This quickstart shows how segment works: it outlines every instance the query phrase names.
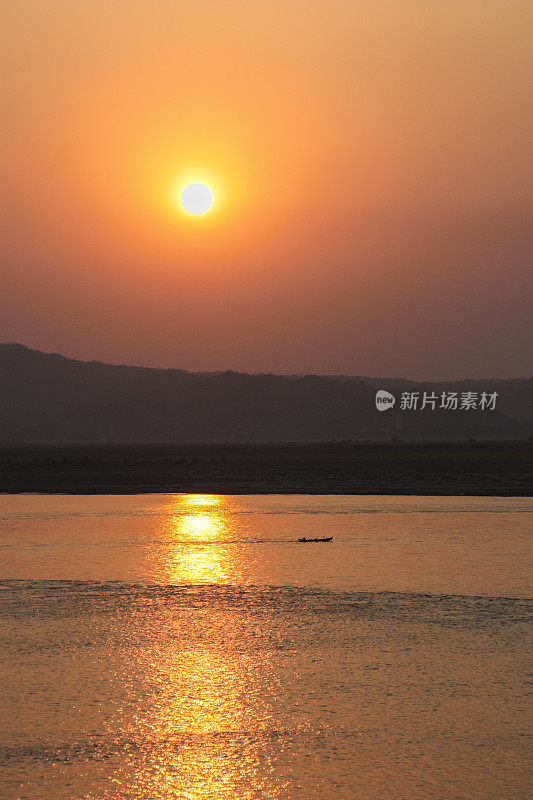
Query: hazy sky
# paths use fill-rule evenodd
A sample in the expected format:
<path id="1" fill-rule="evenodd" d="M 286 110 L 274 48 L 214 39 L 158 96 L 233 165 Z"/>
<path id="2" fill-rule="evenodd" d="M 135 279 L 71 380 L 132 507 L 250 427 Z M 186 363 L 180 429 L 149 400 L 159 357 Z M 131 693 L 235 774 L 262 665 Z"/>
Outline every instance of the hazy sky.
<path id="1" fill-rule="evenodd" d="M 520 376 L 530 374 L 531 342 L 531 121 L 533 3 L 529 0 L 10 0 L 1 3 L 2 157 L 2 257 L 0 339 L 81 358 L 190 369 L 338 373 L 425 378 Z M 216 195 L 212 213 L 195 219 L 177 211 L 177 189 L 187 180 L 205 180 Z"/>

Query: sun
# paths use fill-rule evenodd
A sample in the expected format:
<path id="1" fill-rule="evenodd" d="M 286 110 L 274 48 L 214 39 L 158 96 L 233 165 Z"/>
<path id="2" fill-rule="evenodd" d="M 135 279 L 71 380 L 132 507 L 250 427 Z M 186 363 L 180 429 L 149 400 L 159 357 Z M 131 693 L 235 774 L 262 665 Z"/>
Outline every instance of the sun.
<path id="1" fill-rule="evenodd" d="M 195 215 L 201 215 L 206 213 L 211 208 L 213 201 L 213 195 L 209 187 L 202 183 L 189 183 L 182 191 L 180 197 L 180 201 L 183 208 L 189 213 Z"/>

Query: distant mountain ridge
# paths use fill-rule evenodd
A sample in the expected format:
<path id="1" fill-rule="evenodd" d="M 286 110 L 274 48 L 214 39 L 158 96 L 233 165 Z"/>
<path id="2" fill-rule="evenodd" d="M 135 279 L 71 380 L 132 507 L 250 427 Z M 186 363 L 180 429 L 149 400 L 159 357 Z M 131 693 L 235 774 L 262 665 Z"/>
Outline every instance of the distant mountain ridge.
<path id="1" fill-rule="evenodd" d="M 0 344 L 0 443 L 125 443 L 311 441 L 399 438 L 430 439 L 521 439 L 533 436 L 533 379 L 508 379 L 466 380 L 455 382 L 418 382 L 405 379 L 381 379 L 345 376 L 250 374 L 229 371 L 217 373 L 193 373 L 178 369 L 161 369 L 80 361 L 31 349 L 19 344 Z M 384 413 L 375 409 L 375 390 L 384 389 L 399 397 L 402 391 L 498 392 L 495 411 L 399 410 L 399 404 Z"/>

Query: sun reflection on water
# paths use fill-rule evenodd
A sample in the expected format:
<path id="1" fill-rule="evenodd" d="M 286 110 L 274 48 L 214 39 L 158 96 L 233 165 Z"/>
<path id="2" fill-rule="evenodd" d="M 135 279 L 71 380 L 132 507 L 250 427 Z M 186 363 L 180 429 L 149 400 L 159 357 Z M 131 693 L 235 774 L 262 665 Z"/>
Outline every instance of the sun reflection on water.
<path id="1" fill-rule="evenodd" d="M 207 494 L 183 494 L 177 496 L 182 503 L 187 507 L 191 508 L 197 506 L 207 507 L 221 505 L 226 501 L 225 495 Z"/>
<path id="2" fill-rule="evenodd" d="M 271 704 L 268 699 L 274 674 L 269 655 L 255 645 L 259 622 L 251 622 L 249 607 L 225 600 L 225 591 L 219 595 L 216 587 L 201 584 L 239 583 L 238 548 L 229 499 L 216 495 L 174 495 L 171 500 L 163 533 L 165 545 L 159 574 L 167 576 L 169 586 L 156 632 L 147 631 L 149 645 L 140 649 L 123 668 L 126 683 L 138 687 L 138 701 L 129 718 L 118 722 L 133 745 L 126 755 L 125 771 L 115 777 L 125 796 L 154 800 L 251 800 L 258 797 L 281 798 L 279 779 L 275 779 L 272 761 L 264 751 L 264 736 L 273 725 Z M 187 584 L 192 602 L 183 604 L 182 584 Z M 261 610 L 261 634 L 265 635 L 268 626 Z"/>
<path id="3" fill-rule="evenodd" d="M 169 545 L 162 571 L 168 582 L 196 584 L 209 583 L 225 583 L 238 581 L 241 573 L 238 569 L 235 548 L 231 542 L 235 539 L 234 525 L 230 511 L 229 499 L 222 495 L 181 494 L 173 496 L 171 502 L 165 530 L 165 537 Z"/>

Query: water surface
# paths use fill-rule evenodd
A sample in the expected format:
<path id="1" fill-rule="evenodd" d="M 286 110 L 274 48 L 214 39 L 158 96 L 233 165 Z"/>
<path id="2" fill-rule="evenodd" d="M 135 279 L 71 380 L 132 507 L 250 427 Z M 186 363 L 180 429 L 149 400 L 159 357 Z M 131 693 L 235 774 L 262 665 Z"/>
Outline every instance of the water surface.
<path id="1" fill-rule="evenodd" d="M 208 798 L 314 800 L 524 800 L 529 795 L 526 770 L 526 627 L 529 602 L 527 533 L 531 531 L 530 499 L 309 496 L 234 497 L 201 495 L 57 496 L 0 496 L 0 655 L 3 680 L 0 689 L 0 797 L 5 800 L 204 799 Z M 332 536 L 332 544 L 298 544 L 298 537 Z"/>

